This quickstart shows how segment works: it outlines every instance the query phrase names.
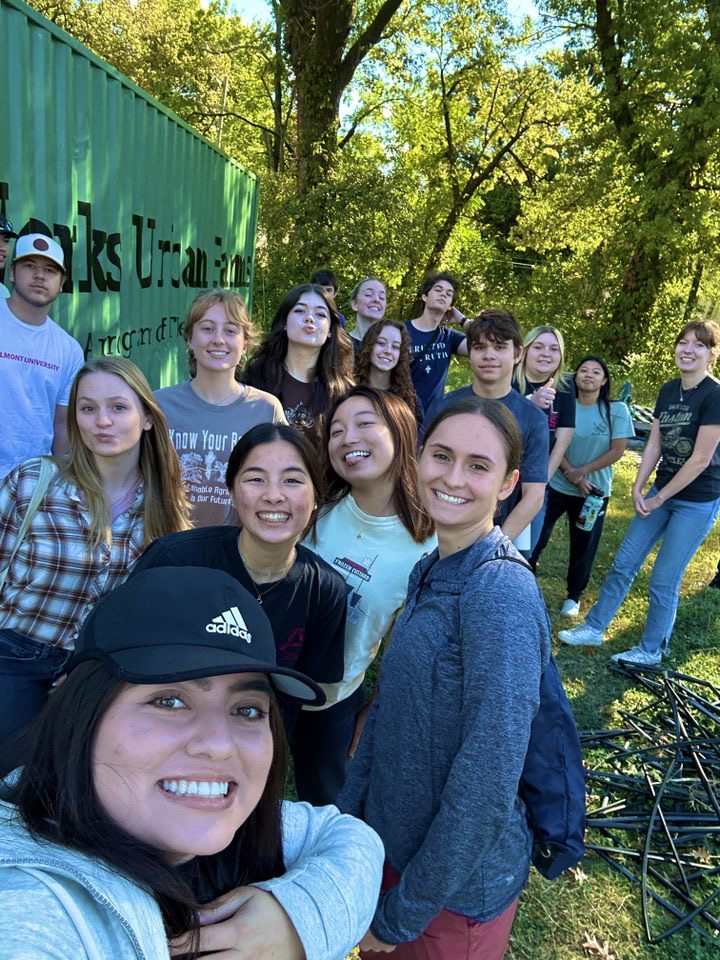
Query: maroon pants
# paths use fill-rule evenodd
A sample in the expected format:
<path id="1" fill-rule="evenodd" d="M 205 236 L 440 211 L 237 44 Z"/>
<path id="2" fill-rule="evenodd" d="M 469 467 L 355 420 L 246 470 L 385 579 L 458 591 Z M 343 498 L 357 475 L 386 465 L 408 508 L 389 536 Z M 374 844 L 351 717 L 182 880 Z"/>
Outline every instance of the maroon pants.
<path id="1" fill-rule="evenodd" d="M 518 903 L 517 897 L 502 914 L 488 922 L 480 922 L 445 909 L 434 918 L 419 938 L 413 941 L 400 944 L 390 953 L 370 951 L 359 951 L 362 960 L 442 960 L 501 960 L 505 956 Z M 399 876 L 387 863 L 384 869 L 382 891 L 386 891 L 399 883 Z"/>

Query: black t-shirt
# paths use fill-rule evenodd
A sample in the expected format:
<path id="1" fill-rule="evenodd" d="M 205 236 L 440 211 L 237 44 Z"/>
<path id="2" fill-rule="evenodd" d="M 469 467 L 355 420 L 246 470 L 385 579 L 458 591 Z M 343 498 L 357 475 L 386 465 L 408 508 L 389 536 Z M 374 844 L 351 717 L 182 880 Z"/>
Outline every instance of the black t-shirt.
<path id="1" fill-rule="evenodd" d="M 315 426 L 312 408 L 316 387 L 315 381 L 307 382 L 298 380 L 285 370 L 282 381 L 279 398 L 283 406 L 287 423 L 299 426 L 307 430 L 311 430 Z"/>
<path id="2" fill-rule="evenodd" d="M 558 427 L 575 427 L 576 413 L 576 398 L 574 386 L 570 381 L 563 390 L 556 389 L 556 396 L 550 409 L 539 408 L 544 412 L 548 419 L 549 441 L 549 448 L 551 452 L 555 442 L 555 432 Z M 548 381 L 541 383 L 530 383 L 526 378 L 525 396 L 531 396 Z M 519 391 L 518 383 L 513 379 L 513 387 Z"/>
<path id="3" fill-rule="evenodd" d="M 658 466 L 655 483 L 660 490 L 665 486 L 692 455 L 700 426 L 720 424 L 720 384 L 709 375 L 694 388 L 682 391 L 680 379 L 672 380 L 661 388 L 653 415 L 659 421 L 661 438 L 662 456 Z M 716 446 L 710 465 L 697 477 L 676 495 L 678 499 L 696 502 L 713 500 L 720 496 L 720 455 Z"/>
<path id="4" fill-rule="evenodd" d="M 342 679 L 344 671 L 344 640 L 347 598 L 347 592 L 344 579 L 320 557 L 305 546 L 298 544 L 296 561 L 286 576 L 275 584 L 259 584 L 263 609 L 269 620 L 274 633 L 278 665 L 297 669 L 318 682 L 335 683 Z M 222 526 L 201 528 L 172 534 L 159 538 L 145 550 L 134 567 L 132 573 L 160 566 L 198 566 L 222 570 L 231 575 L 255 597 L 258 592 L 240 557 L 237 541 L 239 531 L 237 527 Z M 292 709 L 283 711 L 288 720 L 298 712 Z"/>

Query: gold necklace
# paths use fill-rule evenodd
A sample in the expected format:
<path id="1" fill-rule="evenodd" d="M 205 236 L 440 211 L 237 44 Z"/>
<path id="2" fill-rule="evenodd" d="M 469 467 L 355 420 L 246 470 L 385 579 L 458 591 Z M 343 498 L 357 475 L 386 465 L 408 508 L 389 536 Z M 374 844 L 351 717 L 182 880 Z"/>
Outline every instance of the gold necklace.
<path id="1" fill-rule="evenodd" d="M 240 548 L 240 543 L 238 537 L 238 552 L 251 581 L 258 603 L 262 604 L 263 598 L 283 580 L 294 564 L 296 559 L 297 553 L 295 547 L 288 561 L 280 567 L 260 571 L 250 566 L 247 561 Z M 255 578 L 269 578 L 273 581 L 266 591 L 261 592 Z"/>
<path id="2" fill-rule="evenodd" d="M 282 578 L 272 583 L 265 591 L 261 591 L 253 578 L 250 576 L 250 581 L 256 595 L 257 602 L 261 605 L 263 604 L 263 597 L 273 590 L 279 583 L 283 582 L 284 578 Z"/>

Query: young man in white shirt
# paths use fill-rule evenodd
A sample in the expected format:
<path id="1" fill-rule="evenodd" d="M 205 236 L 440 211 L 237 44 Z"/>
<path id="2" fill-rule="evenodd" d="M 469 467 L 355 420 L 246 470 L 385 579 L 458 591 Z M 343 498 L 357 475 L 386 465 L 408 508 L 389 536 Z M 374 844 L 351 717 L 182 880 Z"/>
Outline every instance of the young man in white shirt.
<path id="1" fill-rule="evenodd" d="M 0 396 L 3 412 L 3 430 L 0 442 L 0 479 L 20 463 L 35 456 L 64 453 L 67 448 L 67 407 L 72 381 L 85 360 L 80 345 L 48 316 L 47 310 L 60 293 L 65 279 L 64 251 L 56 241 L 41 234 L 27 234 L 17 239 L 9 275 L 13 288 L 10 297 L 0 300 Z"/>

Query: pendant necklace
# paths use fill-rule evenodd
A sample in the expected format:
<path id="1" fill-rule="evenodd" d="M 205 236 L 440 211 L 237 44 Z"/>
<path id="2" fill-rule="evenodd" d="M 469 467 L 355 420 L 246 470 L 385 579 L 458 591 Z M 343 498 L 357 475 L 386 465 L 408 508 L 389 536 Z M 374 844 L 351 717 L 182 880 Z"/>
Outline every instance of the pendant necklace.
<path id="1" fill-rule="evenodd" d="M 238 539 L 238 552 L 248 574 L 258 602 L 261 606 L 264 597 L 282 582 L 294 564 L 297 556 L 297 552 L 294 548 L 288 561 L 280 567 L 263 571 L 257 570 L 251 567 L 242 553 Z M 261 591 L 255 579 L 268 577 L 273 581 L 266 590 Z"/>
<path id="2" fill-rule="evenodd" d="M 678 388 L 679 392 L 680 401 L 684 403 L 685 401 L 685 394 L 683 393 L 682 382 L 680 379 Z M 689 393 L 696 389 L 699 384 L 695 384 L 693 387 L 687 388 L 686 393 L 690 394 Z"/>
<path id="3" fill-rule="evenodd" d="M 263 597 L 273 590 L 282 580 L 275 581 L 263 592 L 261 592 L 256 582 L 250 576 L 250 581 L 256 595 L 257 602 L 261 605 L 263 604 Z"/>

